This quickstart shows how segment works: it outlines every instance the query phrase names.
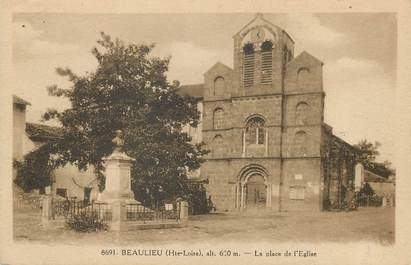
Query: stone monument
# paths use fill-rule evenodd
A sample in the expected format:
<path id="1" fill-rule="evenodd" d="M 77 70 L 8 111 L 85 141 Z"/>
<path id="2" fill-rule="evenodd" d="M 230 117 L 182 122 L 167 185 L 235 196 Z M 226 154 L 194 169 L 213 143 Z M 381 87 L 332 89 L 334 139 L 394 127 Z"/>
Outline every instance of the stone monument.
<path id="1" fill-rule="evenodd" d="M 112 214 L 111 230 L 123 230 L 127 220 L 127 211 L 126 206 L 132 204 L 137 205 L 142 204 L 135 200 L 133 191 L 131 189 L 131 166 L 134 159 L 128 156 L 124 151 L 124 142 L 122 130 L 117 130 L 115 138 L 111 141 L 115 144 L 115 148 L 113 152 L 110 156 L 103 158 L 106 169 L 106 173 L 105 188 L 101 195 L 100 202 L 109 203 Z"/>

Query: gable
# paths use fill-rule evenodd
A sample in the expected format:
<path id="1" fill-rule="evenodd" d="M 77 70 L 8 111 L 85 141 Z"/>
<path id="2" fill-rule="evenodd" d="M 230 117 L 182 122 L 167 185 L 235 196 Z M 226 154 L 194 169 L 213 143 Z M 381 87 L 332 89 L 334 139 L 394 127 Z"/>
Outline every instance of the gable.
<path id="1" fill-rule="evenodd" d="M 305 51 L 304 51 L 301 53 L 287 64 L 289 65 L 287 66 L 291 66 L 295 64 L 303 65 L 308 66 L 322 66 L 324 63 L 317 58 Z"/>
<path id="2" fill-rule="evenodd" d="M 277 26 L 273 24 L 273 23 L 266 19 L 265 19 L 261 13 L 257 13 L 254 18 L 241 29 L 234 35 L 237 36 L 244 37 L 250 30 L 258 26 L 265 26 L 269 28 L 272 28 L 279 31 L 280 30 L 282 30 Z"/>
<path id="3" fill-rule="evenodd" d="M 222 73 L 220 74 L 231 73 L 233 70 L 231 68 L 224 64 L 220 62 L 218 62 L 214 64 L 208 71 L 204 73 L 205 76 L 210 75 L 212 75 L 216 73 Z"/>

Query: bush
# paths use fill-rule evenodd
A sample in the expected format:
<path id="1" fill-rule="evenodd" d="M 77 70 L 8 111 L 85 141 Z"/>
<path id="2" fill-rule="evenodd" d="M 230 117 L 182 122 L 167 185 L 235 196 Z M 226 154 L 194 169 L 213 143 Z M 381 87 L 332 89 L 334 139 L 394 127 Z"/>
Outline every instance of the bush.
<path id="1" fill-rule="evenodd" d="M 372 196 L 376 193 L 375 192 L 369 184 L 370 183 L 365 183 L 363 187 L 360 189 L 359 194 L 359 195 L 364 196 Z"/>
<path id="2" fill-rule="evenodd" d="M 210 212 L 212 210 L 209 206 L 209 202 L 207 198 L 206 190 L 202 184 L 189 184 L 186 189 L 188 205 L 189 205 L 189 214 L 194 215 L 202 214 L 206 214 Z"/>
<path id="3" fill-rule="evenodd" d="M 94 211 L 90 212 L 87 212 L 83 211 L 85 212 L 80 212 L 71 217 L 67 219 L 66 218 L 66 223 L 70 229 L 73 229 L 79 232 L 96 232 L 100 230 L 108 230 L 108 225 L 103 221 L 99 218 L 98 213 Z"/>

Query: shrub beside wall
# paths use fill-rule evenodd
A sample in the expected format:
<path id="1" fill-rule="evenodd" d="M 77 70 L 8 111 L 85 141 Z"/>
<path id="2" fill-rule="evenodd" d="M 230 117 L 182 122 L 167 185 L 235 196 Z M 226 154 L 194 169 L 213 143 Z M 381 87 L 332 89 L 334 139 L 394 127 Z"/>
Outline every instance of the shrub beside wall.
<path id="1" fill-rule="evenodd" d="M 187 186 L 187 191 L 186 195 L 188 203 L 189 209 L 189 214 L 192 215 L 206 214 L 210 212 L 211 211 L 211 207 L 209 207 L 209 204 L 207 196 L 206 190 L 203 184 L 194 183 L 189 183 Z"/>
<path id="2" fill-rule="evenodd" d="M 72 216 L 72 217 L 66 219 L 66 223 L 69 228 L 79 232 L 94 232 L 102 230 L 108 230 L 108 226 L 105 222 L 100 219 L 97 212 L 93 211 L 91 212 L 81 212 Z"/>

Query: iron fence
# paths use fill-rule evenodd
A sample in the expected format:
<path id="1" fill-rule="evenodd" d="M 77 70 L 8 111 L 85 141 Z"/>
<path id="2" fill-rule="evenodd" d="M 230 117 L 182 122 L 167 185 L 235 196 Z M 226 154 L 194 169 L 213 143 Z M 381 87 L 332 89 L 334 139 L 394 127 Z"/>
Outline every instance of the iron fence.
<path id="1" fill-rule="evenodd" d="M 111 211 L 109 205 L 106 203 L 96 202 L 80 201 L 65 199 L 67 200 L 56 199 L 52 199 L 52 205 L 53 217 L 57 217 L 61 216 L 67 219 L 71 219 L 81 214 L 86 215 L 92 215 L 92 214 L 96 215 L 98 220 L 106 221 L 111 219 Z"/>
<path id="2" fill-rule="evenodd" d="M 180 210 L 177 204 L 166 204 L 161 206 L 154 209 L 150 209 L 139 204 L 127 204 L 126 208 L 127 214 L 127 221 L 141 221 L 145 222 L 150 221 L 161 221 L 170 220 L 179 221 L 180 217 Z"/>
<path id="3" fill-rule="evenodd" d="M 383 198 L 379 196 L 375 195 L 369 196 L 358 196 L 356 199 L 358 207 L 381 207 L 382 205 Z"/>
<path id="4" fill-rule="evenodd" d="M 54 220 L 57 217 L 63 217 L 67 220 L 70 220 L 81 215 L 95 215 L 99 221 L 110 221 L 112 218 L 112 214 L 110 205 L 106 203 L 81 201 L 66 199 L 52 199 L 52 215 Z M 141 204 L 126 204 L 126 221 L 140 221 L 144 222 L 157 221 L 179 221 L 180 217 L 180 210 L 177 203 L 172 204 L 165 204 L 155 208 L 154 210 L 146 207 Z"/>

